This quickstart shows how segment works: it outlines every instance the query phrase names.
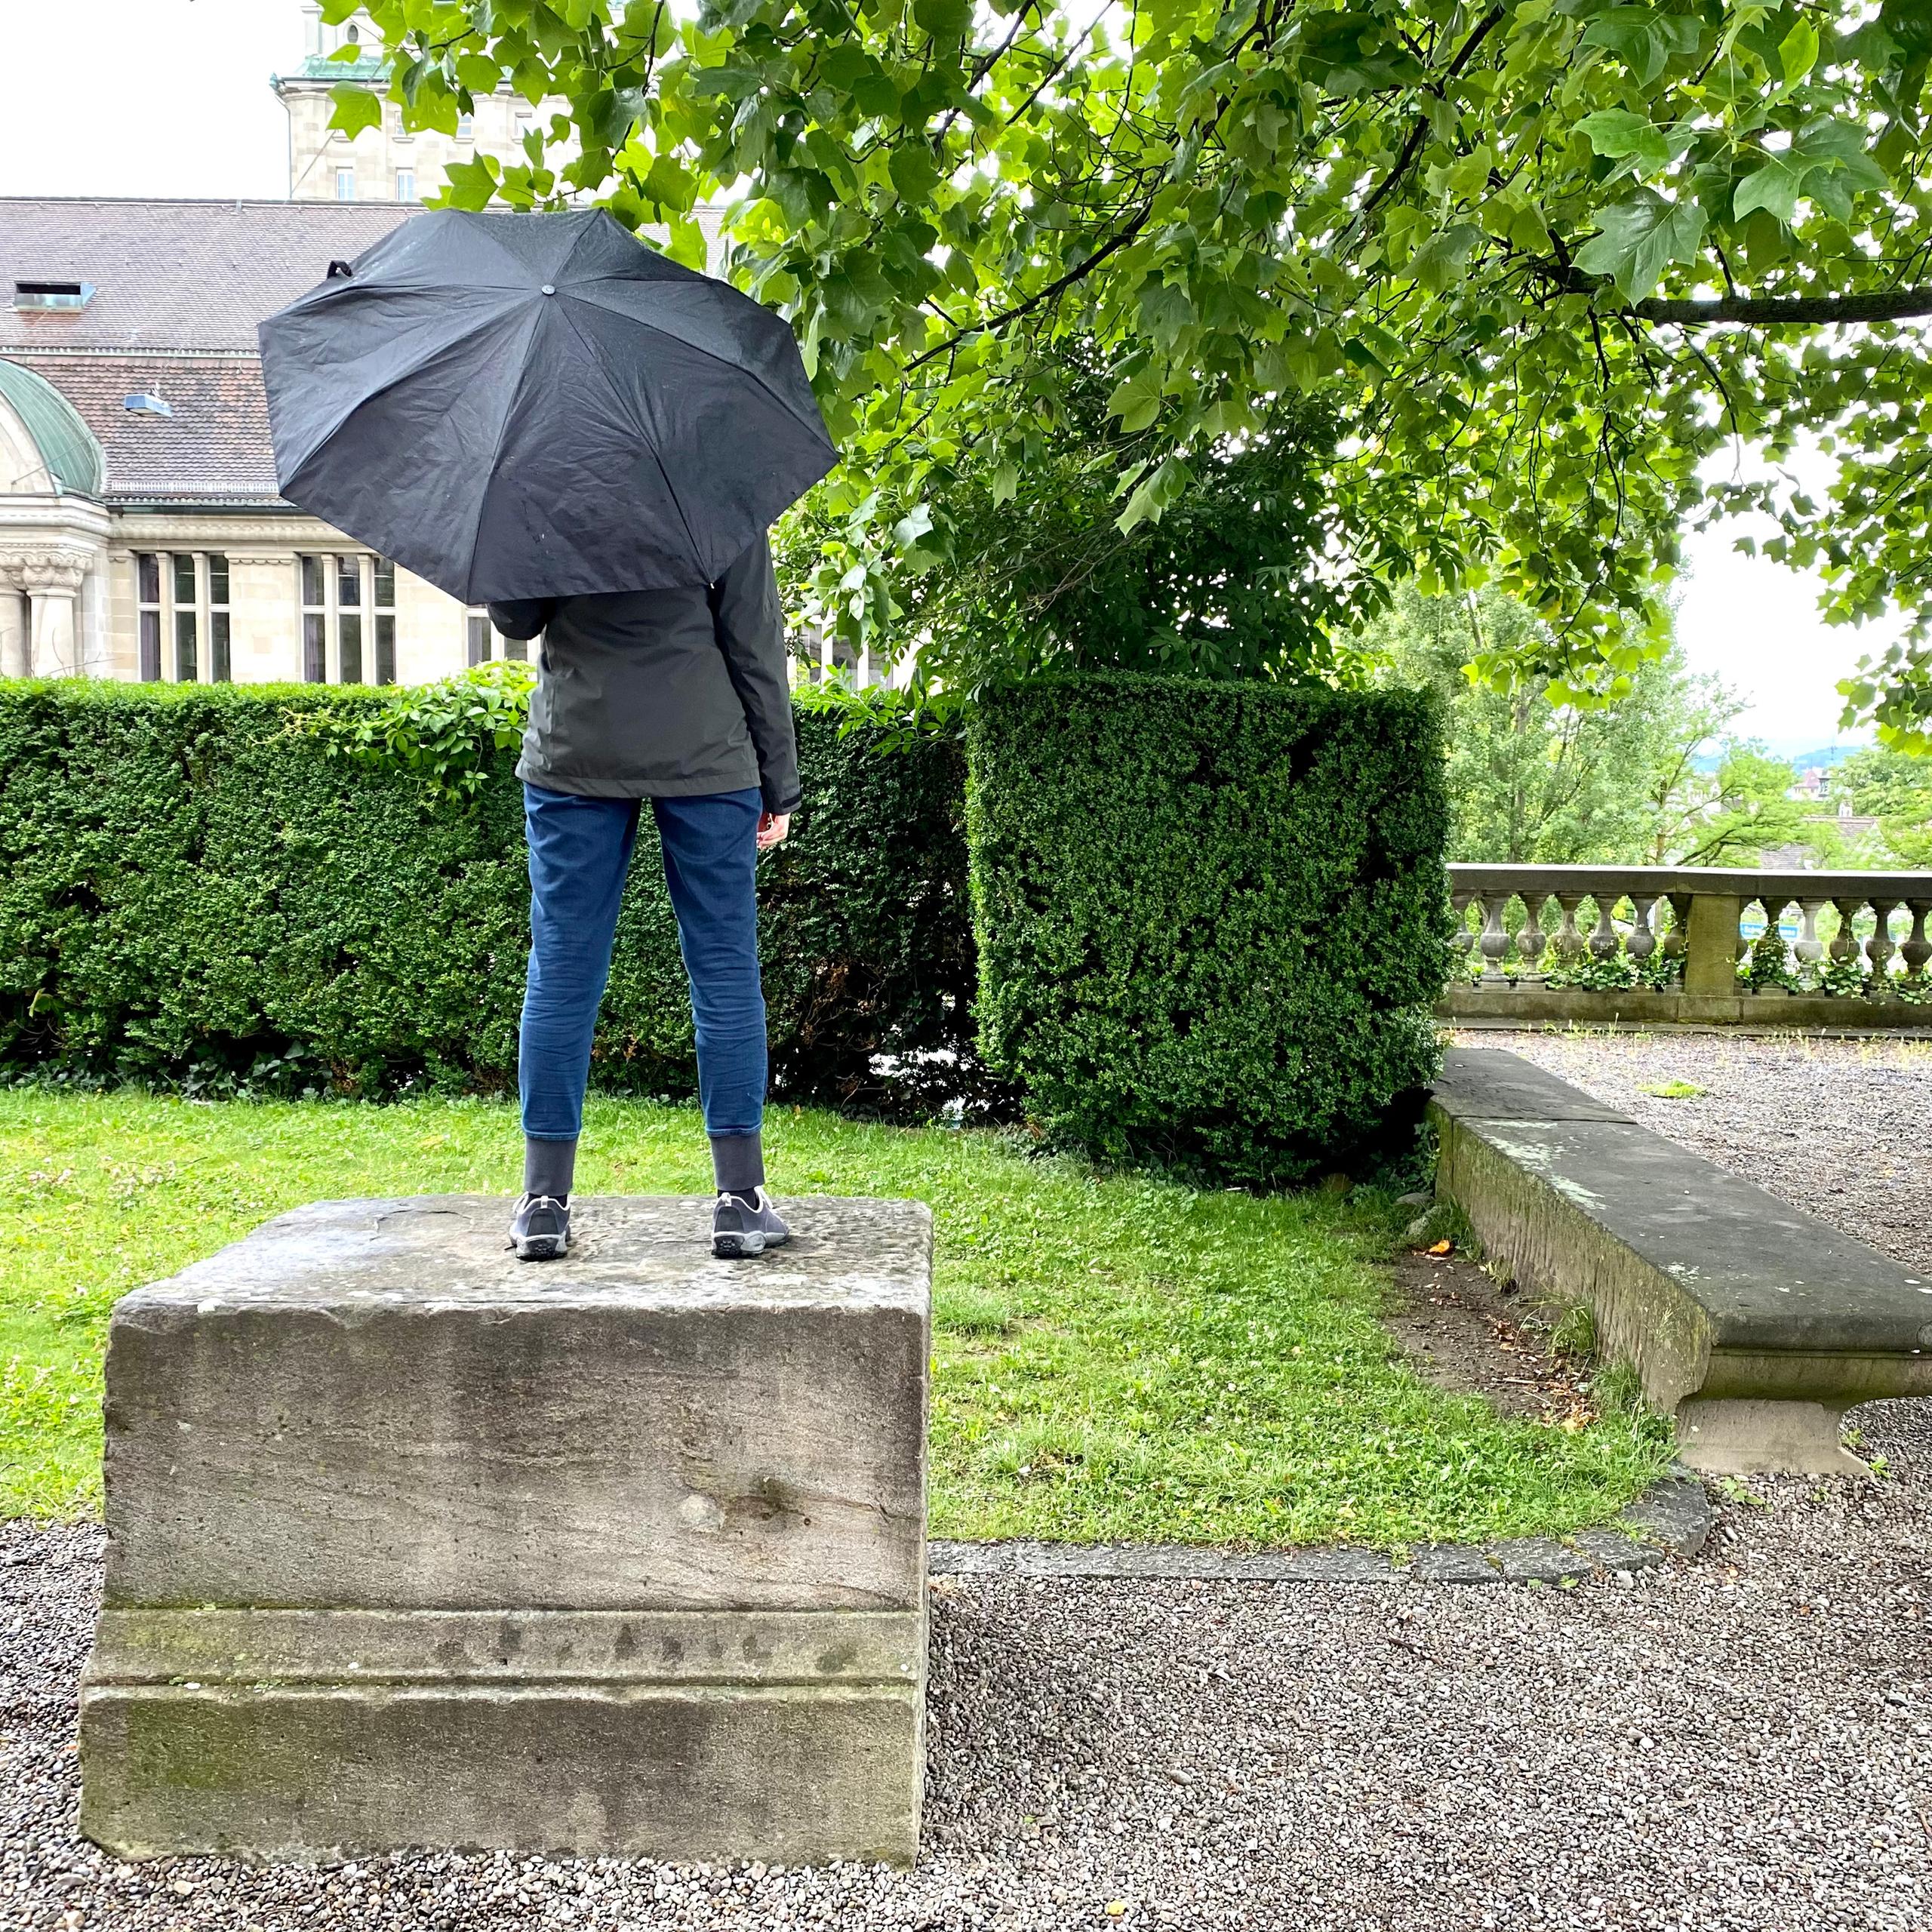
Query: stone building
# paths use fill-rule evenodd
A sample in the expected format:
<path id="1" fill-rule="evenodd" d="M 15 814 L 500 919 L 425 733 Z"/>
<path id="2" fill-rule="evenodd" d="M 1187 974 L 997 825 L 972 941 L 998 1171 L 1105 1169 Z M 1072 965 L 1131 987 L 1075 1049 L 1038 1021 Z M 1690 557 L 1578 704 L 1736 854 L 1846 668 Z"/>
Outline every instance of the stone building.
<path id="1" fill-rule="evenodd" d="M 305 58 L 295 73 L 272 76 L 270 82 L 289 114 L 290 198 L 299 201 L 418 202 L 441 191 L 448 165 L 488 153 L 502 162 L 523 159 L 523 137 L 563 106 L 558 102 L 534 106 L 507 88 L 476 100 L 474 112 L 460 116 L 454 134 L 405 130 L 398 108 L 385 103 L 382 122 L 350 139 L 330 129 L 332 88 L 346 81 L 377 84 L 386 72 L 374 29 L 360 18 L 334 25 L 324 22 L 318 6 L 305 8 Z M 347 48 L 367 47 L 371 52 L 347 59 L 336 57 Z M 575 151 L 568 146 L 552 150 L 559 162 Z"/>
<path id="2" fill-rule="evenodd" d="M 330 259 L 355 256 L 413 212 L 400 205 L 0 199 L 0 675 L 90 675 L 145 681 L 412 681 L 441 676 L 505 649 L 481 617 L 283 501 L 277 494 L 255 324 L 323 278 Z"/>

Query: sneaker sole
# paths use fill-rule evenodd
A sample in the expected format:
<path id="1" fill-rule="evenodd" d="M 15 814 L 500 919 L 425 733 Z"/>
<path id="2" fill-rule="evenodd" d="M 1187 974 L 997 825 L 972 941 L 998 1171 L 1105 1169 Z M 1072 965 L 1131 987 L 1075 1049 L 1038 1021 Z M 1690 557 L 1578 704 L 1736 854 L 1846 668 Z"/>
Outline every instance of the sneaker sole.
<path id="1" fill-rule="evenodd" d="M 568 1250 L 568 1238 L 556 1236 L 525 1237 L 512 1243 L 517 1258 L 525 1261 L 539 1261 L 562 1258 Z"/>
<path id="2" fill-rule="evenodd" d="M 713 1258 L 729 1259 L 756 1258 L 764 1252 L 768 1245 L 767 1236 L 760 1230 L 741 1232 L 731 1232 L 715 1233 L 712 1238 Z"/>

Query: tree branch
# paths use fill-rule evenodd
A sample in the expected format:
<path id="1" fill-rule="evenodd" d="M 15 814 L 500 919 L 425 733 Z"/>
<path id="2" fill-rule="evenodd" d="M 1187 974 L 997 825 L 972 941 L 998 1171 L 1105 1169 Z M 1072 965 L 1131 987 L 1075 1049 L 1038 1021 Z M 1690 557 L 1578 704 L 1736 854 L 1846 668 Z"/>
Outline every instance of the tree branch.
<path id="1" fill-rule="evenodd" d="M 1932 315 L 1932 288 L 1922 286 L 1841 295 L 1754 297 L 1731 296 L 1708 300 L 1650 298 L 1624 307 L 1622 312 L 1646 321 L 1688 326 L 1728 323 L 1764 326 L 1814 326 L 1844 323 L 1884 321 Z"/>
<path id="2" fill-rule="evenodd" d="M 1355 220 L 1358 225 L 1366 223 L 1378 206 L 1400 186 L 1426 137 L 1430 123 L 1427 115 L 1419 115 L 1393 165 L 1365 201 Z M 1430 91 L 1440 98 L 1448 84 L 1457 78 L 1485 38 L 1504 18 L 1503 8 L 1494 8 L 1480 20 L 1445 70 L 1441 81 L 1432 85 Z"/>
<path id="3" fill-rule="evenodd" d="M 1011 309 L 964 328 L 958 335 L 923 352 L 906 365 L 907 374 L 971 336 L 998 329 L 1054 297 L 1088 275 L 1108 257 L 1131 242 L 1152 216 L 1152 203 L 1144 206 L 1117 232 L 1084 260 Z"/>

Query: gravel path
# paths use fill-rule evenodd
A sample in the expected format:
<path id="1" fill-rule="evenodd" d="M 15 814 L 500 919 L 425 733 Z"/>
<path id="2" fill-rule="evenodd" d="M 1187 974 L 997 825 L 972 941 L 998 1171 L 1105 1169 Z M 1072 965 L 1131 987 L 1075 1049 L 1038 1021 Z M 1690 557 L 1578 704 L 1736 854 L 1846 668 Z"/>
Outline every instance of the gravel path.
<path id="1" fill-rule="evenodd" d="M 1918 1932 L 1932 1917 L 1932 1592 L 1923 1479 L 1875 1484 L 1763 1483 L 1764 1506 L 1732 1507 L 1703 1560 L 1577 1589 L 947 1580 L 936 1592 L 927 1852 L 918 1871 L 696 1872 L 649 1865 L 425 1855 L 325 1870 L 192 1861 L 118 1867 L 75 1837 L 74 1692 L 100 1578 L 95 1531 L 1 1528 L 0 1926 L 192 1932 L 364 1932 L 818 1926 L 1023 1928 L 1110 1924 L 1430 1932 L 1510 1925 L 1767 1932 Z M 1882 1443 L 1900 1466 L 1932 1471 L 1932 1441 Z"/>
<path id="2" fill-rule="evenodd" d="M 927 1847 L 918 1872 L 700 1870 L 620 1863 L 420 1855 L 319 1870 L 193 1860 L 118 1867 L 75 1835 L 74 1690 L 100 1585 L 97 1532 L 0 1524 L 0 1927 L 139 1932 L 509 1932 L 548 1926 L 615 1932 L 777 1927 L 1025 1928 L 1100 1924 L 1436 1932 L 1509 1926 L 1748 1932 L 1921 1932 L 1932 1909 L 1932 1404 L 1884 1404 L 1865 1411 L 1870 1443 L 1896 1472 L 1883 1483 L 1758 1481 L 1759 1503 L 1732 1503 L 1703 1559 L 1574 1589 L 946 1579 L 936 1586 Z M 1932 1050 L 1894 1044 L 1484 1035 L 1470 1044 L 1509 1045 L 1907 1260 L 1932 1263 L 1932 1212 L 1923 1160 Z M 1634 1088 L 1676 1077 L 1707 1088 L 1702 1101 L 1649 1100 Z"/>

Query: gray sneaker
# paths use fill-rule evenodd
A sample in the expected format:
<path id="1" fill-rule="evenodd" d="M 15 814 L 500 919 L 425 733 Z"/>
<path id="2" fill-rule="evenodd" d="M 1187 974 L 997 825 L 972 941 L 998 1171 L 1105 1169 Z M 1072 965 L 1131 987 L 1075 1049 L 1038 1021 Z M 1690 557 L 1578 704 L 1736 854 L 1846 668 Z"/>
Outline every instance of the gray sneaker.
<path id="1" fill-rule="evenodd" d="M 567 1254 L 570 1244 L 570 1208 L 568 1200 L 546 1195 L 525 1195 L 519 1198 L 513 1218 L 509 1244 L 521 1260 L 533 1261 L 558 1259 Z"/>
<path id="2" fill-rule="evenodd" d="M 752 1195 L 721 1192 L 715 1204 L 712 1250 L 715 1258 L 737 1259 L 756 1257 L 787 1241 L 790 1229 L 773 1206 L 765 1189 L 761 1185 Z"/>

